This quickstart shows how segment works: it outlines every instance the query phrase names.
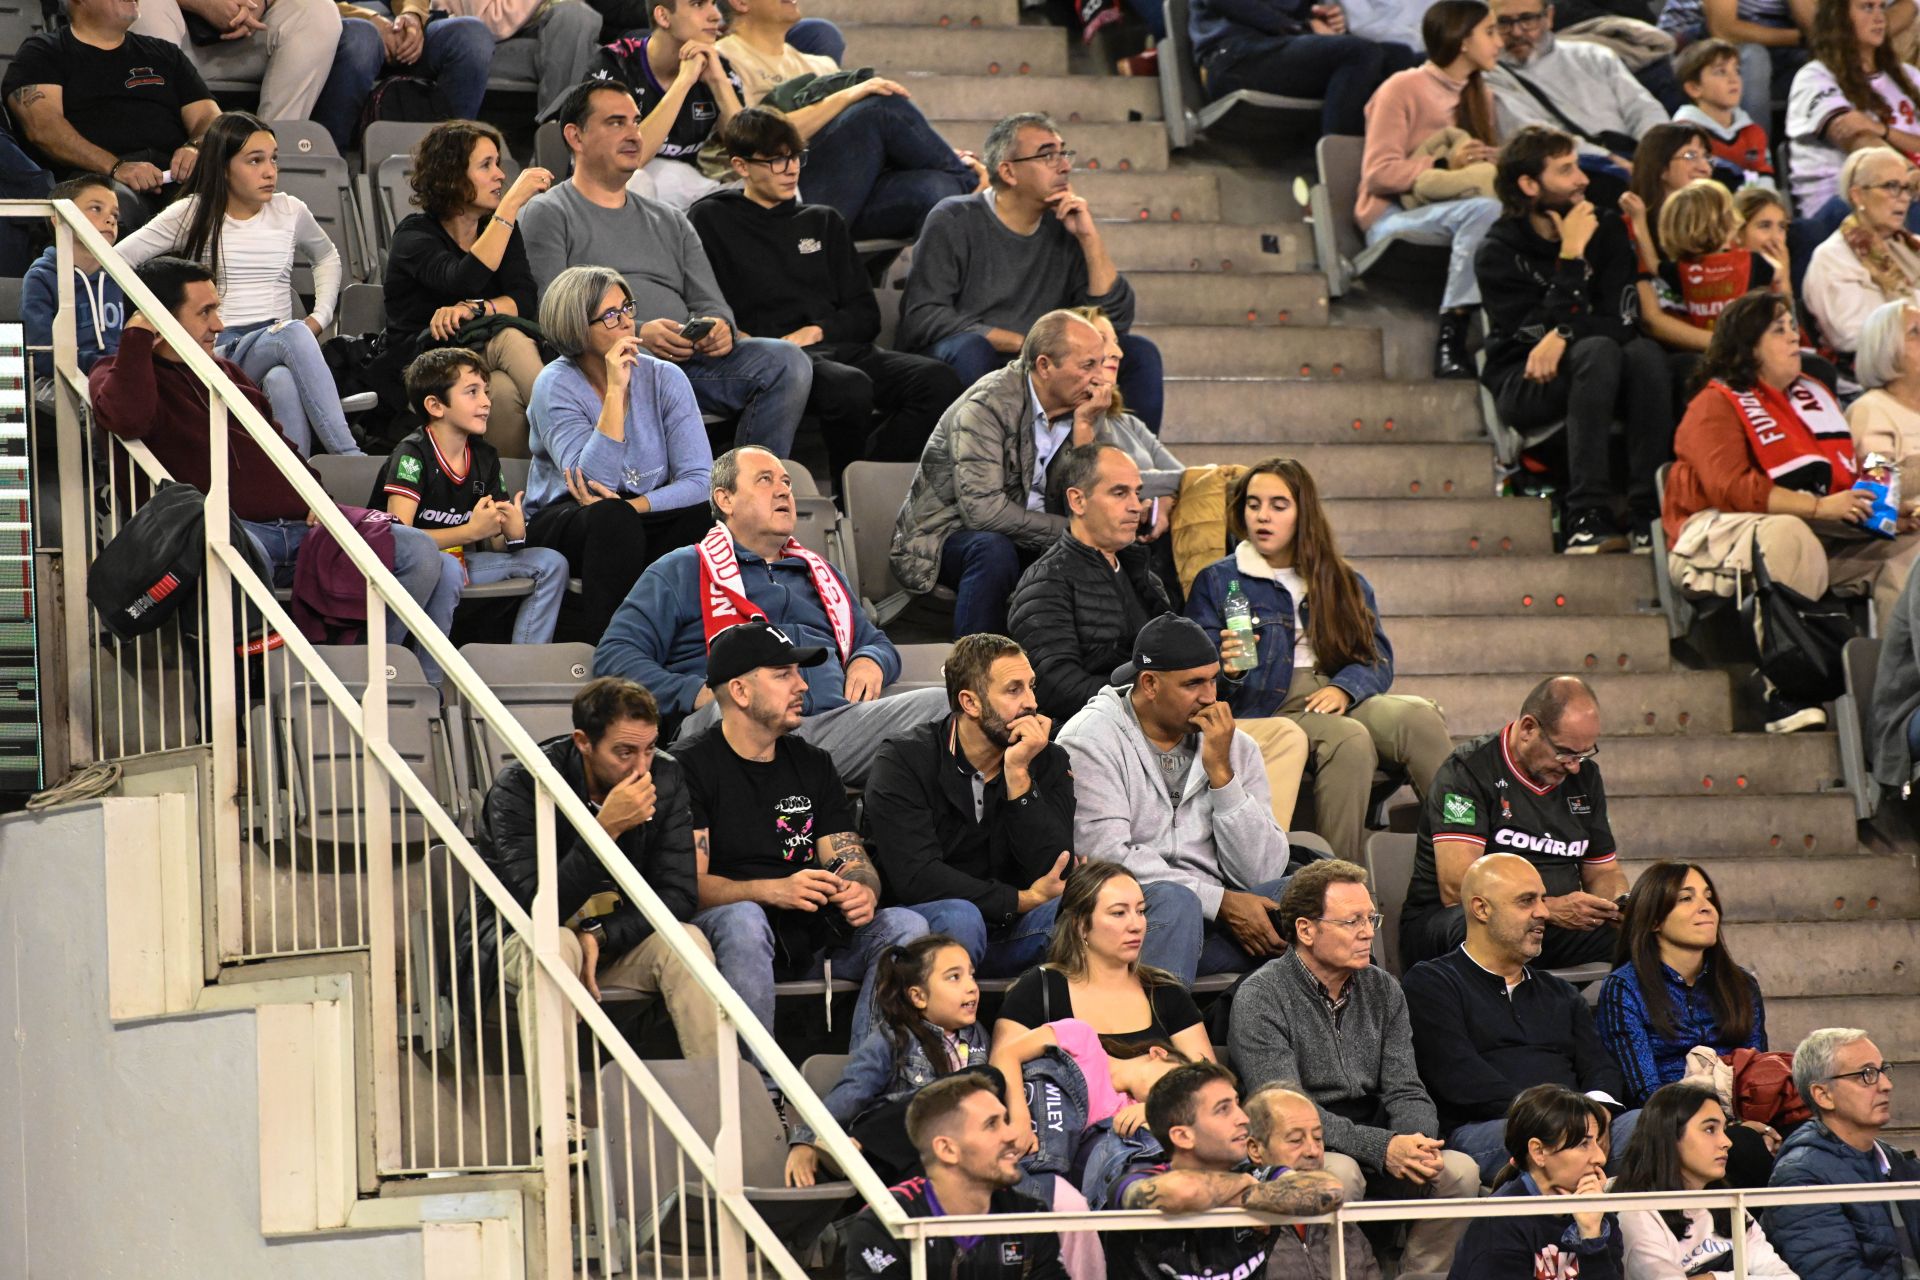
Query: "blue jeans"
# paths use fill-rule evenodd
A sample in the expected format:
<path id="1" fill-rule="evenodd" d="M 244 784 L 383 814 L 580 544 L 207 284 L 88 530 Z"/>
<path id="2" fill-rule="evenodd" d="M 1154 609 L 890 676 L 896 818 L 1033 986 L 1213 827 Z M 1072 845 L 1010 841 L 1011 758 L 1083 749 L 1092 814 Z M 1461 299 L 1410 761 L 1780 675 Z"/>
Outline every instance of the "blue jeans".
<path id="1" fill-rule="evenodd" d="M 1804 46 L 1774 47 L 1754 43 L 1739 45 L 1739 65 L 1742 77 L 1742 107 L 1755 121 L 1768 122 L 1772 120 L 1773 87 L 1776 83 L 1784 85 L 1790 83 L 1797 72 L 1810 58 L 1810 51 Z"/>
<path id="2" fill-rule="evenodd" d="M 767 449 L 780 457 L 787 457 L 812 387 L 812 363 L 804 349 L 782 340 L 762 338 L 737 339 L 728 355 L 716 358 L 695 354 L 679 366 L 690 380 L 700 410 L 735 419 L 734 443 L 737 448 L 752 445 Z"/>
<path id="3" fill-rule="evenodd" d="M 1403 45 L 1377 42 L 1352 35 L 1301 34 L 1288 36 L 1233 35 L 1215 43 L 1201 56 L 1203 82 L 1209 99 L 1219 99 L 1243 88 L 1323 101 L 1322 129 L 1324 133 L 1363 136 L 1365 132 L 1365 105 L 1387 76 L 1420 64 L 1422 57 Z"/>
<path id="4" fill-rule="evenodd" d="M 774 938 L 772 923 L 764 907 L 754 902 L 735 902 L 698 912 L 691 922 L 709 939 L 717 968 L 764 1027 L 772 1031 L 775 1005 Z M 835 979 L 859 979 L 861 984 L 850 1029 L 850 1045 L 859 1046 L 872 1027 L 874 962 L 888 947 L 907 943 L 929 932 L 926 920 L 915 911 L 897 906 L 880 909 L 871 922 L 853 931 L 851 941 L 837 950 L 820 954 L 808 975 L 818 979 L 830 962 Z"/>
<path id="5" fill-rule="evenodd" d="M 349 430 L 335 383 L 315 335 L 302 320 L 259 322 L 225 328 L 216 341 L 216 353 L 237 365 L 266 393 L 275 419 L 291 445 L 303 458 L 313 454 L 316 433 L 326 452 L 345 455 L 363 454 Z"/>
<path id="6" fill-rule="evenodd" d="M 1009 537 L 995 532 L 963 529 L 950 534 L 942 545 L 937 582 L 956 591 L 954 638 L 977 634 L 1007 634 L 1007 603 L 1025 567 L 1035 556 L 1025 555 Z"/>
<path id="7" fill-rule="evenodd" d="M 926 213 L 943 198 L 972 191 L 978 183 L 975 173 L 959 160 L 951 146 L 937 134 L 910 98 L 878 95 L 852 104 L 818 131 L 809 141 L 808 167 L 801 176 L 804 200 L 833 207 L 843 215 L 856 238 L 915 238 Z"/>
<path id="8" fill-rule="evenodd" d="M 978 907 L 965 899 L 948 899 L 918 904 L 912 908 L 926 919 L 930 933 L 945 933 L 967 949 L 979 977 L 1015 977 L 1045 960 L 1059 903 L 1057 897 L 999 928 L 989 930 Z"/>
<path id="9" fill-rule="evenodd" d="M 1164 406 L 1163 363 L 1158 347 L 1145 337 L 1129 332 L 1118 335 L 1123 358 L 1118 385 L 1128 407 L 1156 436 L 1160 429 Z M 924 353 L 951 365 L 966 388 L 987 374 L 999 370 L 1015 358 L 1015 354 L 998 352 L 982 333 L 959 333 L 945 337 Z"/>
<path id="10" fill-rule="evenodd" d="M 1479 306 L 1481 299 L 1474 263 L 1478 247 L 1502 211 L 1499 201 L 1490 197 L 1477 197 L 1426 205 L 1416 209 L 1390 208 L 1365 233 L 1369 246 L 1398 233 L 1418 243 L 1451 246 L 1442 309 L 1450 311 Z"/>
<path id="11" fill-rule="evenodd" d="M 1223 973 L 1238 974 L 1248 972 L 1260 963 L 1245 952 L 1227 929 L 1216 921 L 1200 919 L 1198 899 L 1189 891 L 1180 888 L 1180 894 L 1192 904 L 1192 919 L 1199 923 L 1200 944 L 1197 948 L 1198 966 L 1193 976 Z M 1250 888 L 1247 892 L 1279 902 L 1291 877 L 1282 877 Z M 1177 929 L 1185 927 L 1186 920 L 1184 915 L 1173 923 Z M 1184 978 L 1190 986 L 1191 975 Z"/>
<path id="12" fill-rule="evenodd" d="M 433 81 L 454 118 L 476 118 L 484 98 L 495 42 L 481 18 L 444 16 L 436 18 L 425 27 L 423 50 L 414 65 L 393 64 L 395 73 L 415 75 Z M 326 129 L 343 155 L 350 146 L 370 91 L 388 66 L 385 47 L 377 27 L 366 19 L 348 18 L 342 22 L 341 36 L 328 77 L 312 111 L 312 119 Z"/>
<path id="13" fill-rule="evenodd" d="M 477 586 L 515 579 L 531 579 L 534 584 L 531 593 L 521 599 L 512 634 L 512 644 L 545 644 L 551 641 L 569 577 L 569 566 L 563 553 L 547 547 L 526 547 L 504 552 L 471 551 L 465 552 L 466 584 Z M 434 618 L 443 631 L 451 632 L 451 613 L 446 619 Z"/>
<path id="14" fill-rule="evenodd" d="M 1483 1183 L 1490 1185 L 1510 1159 L 1504 1141 L 1507 1121 L 1504 1117 L 1459 1126 L 1446 1137 L 1447 1146 L 1472 1158 L 1479 1167 Z M 1611 1123 L 1609 1138 L 1610 1152 L 1609 1165 L 1617 1172 L 1617 1165 L 1641 1116 L 1639 1108 L 1620 1113 Z"/>

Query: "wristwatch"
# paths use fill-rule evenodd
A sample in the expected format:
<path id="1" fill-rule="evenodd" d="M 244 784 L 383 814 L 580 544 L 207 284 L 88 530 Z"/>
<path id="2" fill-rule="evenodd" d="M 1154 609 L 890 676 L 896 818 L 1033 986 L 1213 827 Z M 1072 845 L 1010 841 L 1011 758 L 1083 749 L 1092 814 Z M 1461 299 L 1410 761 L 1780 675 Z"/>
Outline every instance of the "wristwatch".
<path id="1" fill-rule="evenodd" d="M 575 927 L 579 933 L 593 936 L 597 941 L 604 938 L 604 924 L 598 917 L 589 917 L 581 920 Z"/>
<path id="2" fill-rule="evenodd" d="M 1564 342 L 1571 343 L 1574 337 L 1574 332 L 1571 327 L 1563 324 L 1555 327 L 1553 333 L 1561 338 Z"/>

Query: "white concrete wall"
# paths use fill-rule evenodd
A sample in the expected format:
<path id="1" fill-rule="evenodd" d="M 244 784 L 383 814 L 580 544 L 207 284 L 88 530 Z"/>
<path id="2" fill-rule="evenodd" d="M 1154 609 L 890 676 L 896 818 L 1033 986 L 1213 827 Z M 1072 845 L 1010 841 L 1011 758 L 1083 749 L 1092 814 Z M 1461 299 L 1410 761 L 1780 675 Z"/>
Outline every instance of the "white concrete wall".
<path id="1" fill-rule="evenodd" d="M 37 818 L 21 815 L 0 819 L 0 1168 L 0 1280 L 265 1278 L 295 1280 L 366 1280 L 422 1274 L 422 1246 L 418 1232 L 267 1243 L 261 1236 L 256 1021 L 252 1012 L 174 1019 L 115 1028 L 108 1019 L 103 820 L 97 805 Z"/>

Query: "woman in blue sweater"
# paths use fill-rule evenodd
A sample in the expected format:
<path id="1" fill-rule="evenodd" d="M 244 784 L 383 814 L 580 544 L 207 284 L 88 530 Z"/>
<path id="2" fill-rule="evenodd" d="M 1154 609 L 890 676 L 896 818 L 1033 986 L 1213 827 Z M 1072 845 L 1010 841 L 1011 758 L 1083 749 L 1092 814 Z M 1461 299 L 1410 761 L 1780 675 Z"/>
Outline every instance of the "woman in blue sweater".
<path id="1" fill-rule="evenodd" d="M 1312 477 L 1300 462 L 1275 456 L 1242 473 L 1229 492 L 1227 518 L 1234 553 L 1203 569 L 1191 586 L 1186 615 L 1222 638 L 1222 658 L 1230 685 L 1229 702 L 1237 720 L 1284 716 L 1305 731 L 1314 763 L 1315 831 L 1328 840 L 1338 857 L 1360 862 L 1367 805 L 1375 772 L 1381 760 L 1405 767 L 1422 799 L 1435 773 L 1453 747 L 1443 719 L 1431 701 L 1387 693 L 1393 681 L 1392 650 L 1381 626 L 1370 586 L 1340 555 Z M 1242 652 L 1242 640 L 1225 632 L 1225 600 L 1236 582 L 1252 606 L 1258 641 L 1257 665 L 1242 674 L 1231 670 L 1231 659 Z"/>
<path id="2" fill-rule="evenodd" d="M 1598 1195 L 1606 1190 L 1604 1169 L 1608 1156 L 1609 1113 L 1603 1103 L 1564 1087 L 1550 1084 L 1531 1087 L 1516 1097 L 1508 1113 L 1506 1145 L 1511 1160 L 1491 1192 L 1496 1197 Z M 1583 1280 L 1620 1280 L 1624 1243 L 1614 1214 L 1579 1212 L 1473 1219 L 1459 1242 L 1447 1280 L 1521 1280 L 1525 1277 L 1576 1276 Z"/>
<path id="3" fill-rule="evenodd" d="M 572 618 L 563 608 L 559 638 L 598 642 L 615 611 L 646 567 L 668 551 L 697 542 L 706 529 L 712 456 L 704 424 L 686 376 L 677 366 L 646 354 L 634 332 L 633 297 L 620 273 L 601 267 L 572 267 L 556 276 L 541 299 L 539 322 L 549 342 L 563 354 L 537 377 L 528 411 L 531 463 L 525 504 L 528 544 L 559 549 L 582 582 L 582 602 Z"/>

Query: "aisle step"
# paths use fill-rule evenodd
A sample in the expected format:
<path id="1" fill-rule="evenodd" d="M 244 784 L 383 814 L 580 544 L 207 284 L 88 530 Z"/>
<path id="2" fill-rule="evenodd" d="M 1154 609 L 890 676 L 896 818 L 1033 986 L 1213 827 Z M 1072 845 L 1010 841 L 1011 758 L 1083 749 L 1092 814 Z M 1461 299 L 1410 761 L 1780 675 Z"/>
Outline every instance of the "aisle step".
<path id="1" fill-rule="evenodd" d="M 1477 412 L 1477 388 L 1464 382 L 1392 382 L 1373 379 L 1335 380 L 1290 378 L 1198 378 L 1169 376 L 1165 382 L 1168 410 L 1161 436 L 1171 447 L 1186 443 L 1209 446 L 1273 443 L 1335 445 L 1465 444 L 1485 438 Z"/>
<path id="2" fill-rule="evenodd" d="M 961 28 L 973 26 L 1013 26 L 1019 23 L 1019 0 L 893 0 L 806 0 L 806 16 L 825 18 L 839 24 L 844 31 L 861 24 L 883 23 L 942 28 Z"/>
<path id="3" fill-rule="evenodd" d="M 1650 860 L 1662 857 L 1684 859 L 1707 851 L 1821 858 L 1819 875 L 1811 862 L 1804 864 L 1803 899 L 1832 898 L 1824 886 L 1826 859 L 1855 852 L 1859 846 L 1851 796 L 1843 791 L 1819 795 L 1777 796 L 1735 795 L 1650 797 L 1609 796 L 1610 821 L 1620 849 Z M 1741 890 L 1731 885 L 1722 891 L 1733 895 Z"/>
<path id="4" fill-rule="evenodd" d="M 1548 501 L 1479 496 L 1437 503 L 1404 498 L 1330 500 L 1326 506 L 1342 551 L 1347 555 L 1378 557 L 1547 555 L 1553 551 L 1551 509 Z"/>
<path id="5" fill-rule="evenodd" d="M 1282 370 L 1290 377 L 1342 380 L 1353 383 L 1382 377 L 1384 361 L 1382 335 L 1378 329 L 1355 327 L 1253 327 L 1238 325 L 1135 325 L 1134 332 L 1156 343 L 1167 370 L 1179 369 L 1182 377 L 1262 377 Z M 1197 423 L 1182 425 L 1185 430 L 1199 429 Z M 1175 382 L 1168 380 L 1170 400 Z"/>
<path id="6" fill-rule="evenodd" d="M 1177 451 L 1186 466 L 1207 463 L 1250 463 L 1280 451 L 1298 460 L 1312 472 L 1324 498 L 1415 499 L 1434 502 L 1458 499 L 1485 499 L 1493 496 L 1493 456 L 1489 446 L 1461 444 L 1317 444 L 1289 445 L 1277 427 L 1267 442 L 1236 444 L 1181 444 Z"/>
<path id="7" fill-rule="evenodd" d="M 1805 732 L 1787 735 L 1743 733 L 1719 737 L 1690 737 L 1685 740 L 1602 736 L 1600 759 L 1609 796 L 1679 796 L 1762 795 L 1835 791 L 1842 786 L 1837 740 L 1832 733 Z M 1602 706 L 1602 722 L 1605 727 L 1609 708 Z"/>
<path id="8" fill-rule="evenodd" d="M 1908 920 L 1839 921 L 1813 925 L 1794 923 L 1752 923 L 1741 926 L 1736 937 L 1738 962 L 1753 971 L 1767 1000 L 1791 997 L 1920 996 L 1920 966 L 1913 959 L 1920 947 L 1920 921 Z M 1906 1046 L 1882 1045 L 1891 1058 Z M 1775 1044 L 1779 1048 L 1792 1049 L 1792 1044 Z M 1920 1090 L 1907 1090 L 1909 1096 L 1920 1095 Z"/>
<path id="9" fill-rule="evenodd" d="M 1072 182 L 1074 190 L 1086 199 L 1097 216 L 1103 219 L 1131 219 L 1174 220 L 1190 224 L 1211 222 L 1220 218 L 1219 182 L 1212 172 L 1201 167 L 1181 166 L 1161 172 L 1075 171 Z"/>
<path id="10" fill-rule="evenodd" d="M 862 25 L 846 27 L 847 49 L 841 64 L 846 67 L 872 66 L 885 75 L 921 71 L 955 75 L 1056 76 L 1067 74 L 1067 33 L 1064 29 L 1045 27 L 985 27 L 917 25 Z"/>
<path id="11" fill-rule="evenodd" d="M 1072 163 L 1076 167 L 1093 171 L 1154 172 L 1166 170 L 1170 157 L 1165 126 L 1156 122 L 1085 122 L 1061 128 L 1066 147 L 1076 153 Z M 940 136 L 957 149 L 981 151 L 992 120 L 982 118 L 943 119 L 928 111 L 929 121 Z"/>
<path id="12" fill-rule="evenodd" d="M 1920 1033 L 1920 1003 L 1903 996 L 1869 995 L 1842 997 L 1774 997 L 1767 992 L 1765 1006 L 1767 1030 L 1771 1048 L 1789 1053 L 1812 1031 L 1829 1027 L 1856 1027 L 1868 1030 L 1875 1043 L 1892 1055 L 1907 1056 Z M 1740 932 L 1729 935 L 1736 959 L 1744 963 Z M 1920 1124 L 1920 1104 L 1906 1109 L 1905 1124 Z M 1895 1124 L 1901 1124 L 1902 1102 L 1903 1091 L 1896 1088 L 1894 1102 Z M 1900 1143 L 1902 1149 L 1910 1149 L 1911 1143 Z M 1896 1062 L 1896 1074 L 1902 1070 Z"/>
<path id="13" fill-rule="evenodd" d="M 1597 677 L 1608 674 L 1665 672 L 1670 669 L 1669 645 L 1663 617 L 1628 615 L 1613 617 L 1518 617 L 1474 618 L 1410 617 L 1394 620 L 1389 632 L 1396 675 L 1401 680 L 1417 675 L 1532 674 L 1559 672 Z"/>
<path id="14" fill-rule="evenodd" d="M 1602 704 L 1610 709 L 1609 731 L 1625 735 L 1723 734 L 1730 731 L 1730 696 L 1728 678 L 1723 672 L 1672 671 L 1598 676 L 1591 681 Z M 1413 675 L 1397 680 L 1393 692 L 1427 697 L 1441 706 L 1452 734 L 1468 736 L 1494 732 L 1511 720 L 1540 675 L 1530 674 Z"/>
<path id="15" fill-rule="evenodd" d="M 1723 918 L 1735 924 L 1728 937 L 1737 959 L 1745 963 L 1740 925 L 1750 922 L 1810 922 L 1898 919 L 1920 912 L 1920 883 L 1914 875 L 1911 856 L 1821 854 L 1818 875 L 1812 875 L 1807 857 L 1762 855 L 1749 850 L 1701 850 L 1674 856 L 1705 867 L 1722 899 Z M 1621 845 L 1628 874 L 1635 878 L 1657 859 L 1651 856 L 1626 857 L 1632 843 L 1622 836 Z"/>
<path id="16" fill-rule="evenodd" d="M 1355 564 L 1373 586 L 1382 616 L 1444 616 L 1499 615 L 1541 617 L 1632 614 L 1646 604 L 1650 614 L 1654 588 L 1648 557 L 1610 554 L 1606 556 L 1516 556 L 1497 558 L 1356 558 Z"/>
<path id="17" fill-rule="evenodd" d="M 1129 270 L 1126 275 L 1136 294 L 1136 322 L 1154 324 L 1285 326 L 1327 326 L 1329 320 L 1324 278 L 1317 274 L 1217 274 L 1206 280 L 1196 280 L 1192 272 Z"/>
<path id="18" fill-rule="evenodd" d="M 1157 79 L 1118 77 L 945 75 L 911 72 L 890 76 L 908 90 L 924 115 L 936 120 L 981 122 L 980 132 L 983 138 L 986 124 L 1020 112 L 1043 112 L 1053 117 L 1071 149 L 1080 150 L 1080 127 L 1090 123 L 1160 121 L 1161 101 Z M 1086 158 L 1084 154 L 1075 160 L 1078 167 Z M 979 150 L 977 143 L 967 149 Z"/>

